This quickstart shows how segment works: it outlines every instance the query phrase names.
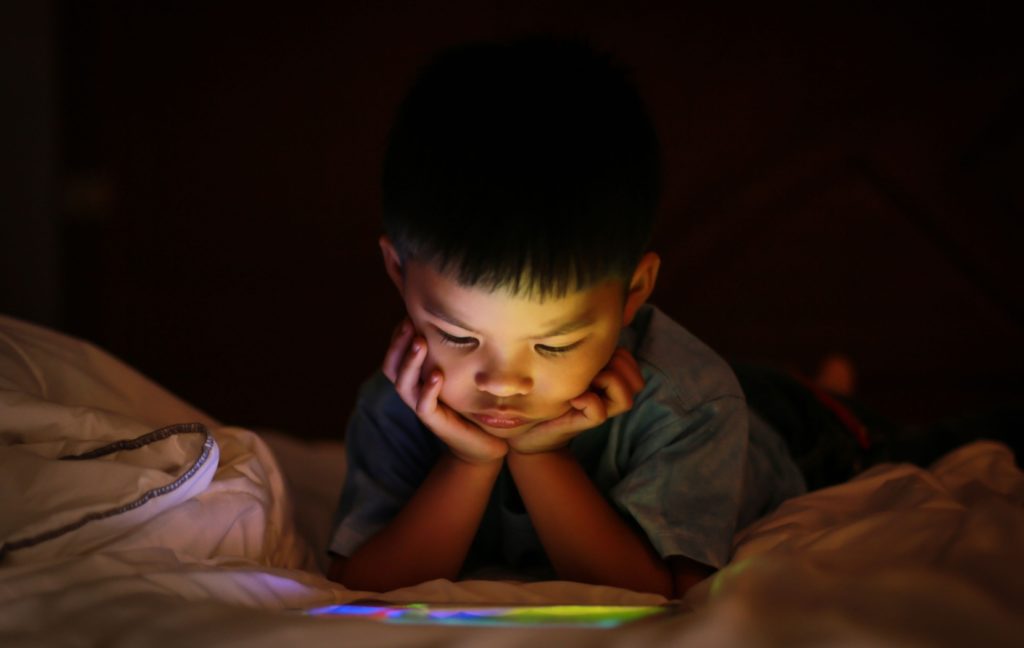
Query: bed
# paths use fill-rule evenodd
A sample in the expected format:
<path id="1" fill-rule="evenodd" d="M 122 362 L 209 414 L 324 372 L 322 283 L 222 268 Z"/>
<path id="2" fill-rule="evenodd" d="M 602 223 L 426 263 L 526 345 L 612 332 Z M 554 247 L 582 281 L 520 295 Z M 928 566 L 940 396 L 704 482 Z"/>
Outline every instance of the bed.
<path id="1" fill-rule="evenodd" d="M 737 535 L 731 564 L 673 603 L 679 614 L 611 629 L 412 626 L 303 614 L 303 609 L 370 598 L 392 602 L 643 605 L 669 603 L 659 596 L 571 582 L 521 582 L 509 580 L 434 581 L 391 592 L 353 592 L 324 578 L 326 538 L 345 467 L 342 442 L 304 442 L 275 432 L 243 429 L 218 422 L 93 345 L 31 324 L 0 316 L 0 645 L 204 646 L 209 645 L 455 646 L 588 645 L 604 646 L 949 645 L 1024 645 L 1024 477 L 1006 446 L 980 441 L 957 449 L 926 470 L 907 465 L 880 465 L 847 483 L 797 497 Z"/>

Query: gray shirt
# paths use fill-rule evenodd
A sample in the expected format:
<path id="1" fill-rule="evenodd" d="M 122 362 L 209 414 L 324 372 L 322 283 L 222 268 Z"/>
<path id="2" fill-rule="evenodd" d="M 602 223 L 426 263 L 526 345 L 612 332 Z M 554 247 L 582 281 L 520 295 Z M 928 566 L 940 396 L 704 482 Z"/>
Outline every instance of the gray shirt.
<path id="1" fill-rule="evenodd" d="M 630 410 L 576 437 L 569 446 L 598 489 L 628 522 L 644 534 L 662 557 L 680 555 L 719 568 L 729 560 L 734 533 L 787 499 L 805 491 L 803 478 L 787 451 L 784 441 L 768 424 L 748 410 L 740 386 L 728 365 L 706 345 L 653 306 L 644 306 L 619 341 L 635 355 L 646 383 Z M 380 372 L 364 384 L 347 430 L 348 469 L 329 549 L 344 557 L 388 524 L 419 487 L 444 447 L 401 400 L 390 383 Z M 546 556 L 506 468 L 500 474 L 463 572 L 495 564 L 545 576 Z"/>

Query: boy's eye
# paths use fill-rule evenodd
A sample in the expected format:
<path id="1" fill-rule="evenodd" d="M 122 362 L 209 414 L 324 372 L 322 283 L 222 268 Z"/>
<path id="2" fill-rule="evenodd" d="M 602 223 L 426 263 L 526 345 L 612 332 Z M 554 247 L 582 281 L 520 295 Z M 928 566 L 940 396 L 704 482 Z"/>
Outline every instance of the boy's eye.
<path id="1" fill-rule="evenodd" d="M 535 345 L 535 348 L 541 355 L 556 356 L 567 353 L 580 345 L 583 341 L 583 339 L 568 345 L 560 346 L 540 345 L 542 344 Z"/>
<path id="2" fill-rule="evenodd" d="M 437 329 L 440 339 L 443 344 L 463 348 L 473 346 L 477 344 L 477 339 L 470 337 L 460 337 L 451 335 L 439 329 Z"/>

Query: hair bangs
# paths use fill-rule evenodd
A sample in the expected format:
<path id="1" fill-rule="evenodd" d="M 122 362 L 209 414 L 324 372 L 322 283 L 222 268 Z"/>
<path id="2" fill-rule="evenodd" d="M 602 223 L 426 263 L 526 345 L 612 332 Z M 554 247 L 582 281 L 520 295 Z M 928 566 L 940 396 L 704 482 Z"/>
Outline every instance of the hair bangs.
<path id="1" fill-rule="evenodd" d="M 412 259 L 428 264 L 463 285 L 494 291 L 501 291 L 542 301 L 549 298 L 559 298 L 609 279 L 628 281 L 641 253 L 623 259 L 621 237 L 607 236 L 592 232 L 581 234 L 565 230 L 566 219 L 552 218 L 539 219 L 493 218 L 461 219 L 463 225 L 452 229 L 435 227 L 428 231 L 407 237 L 395 232 L 390 235 L 403 260 Z M 643 243 L 637 249 L 642 251 Z"/>

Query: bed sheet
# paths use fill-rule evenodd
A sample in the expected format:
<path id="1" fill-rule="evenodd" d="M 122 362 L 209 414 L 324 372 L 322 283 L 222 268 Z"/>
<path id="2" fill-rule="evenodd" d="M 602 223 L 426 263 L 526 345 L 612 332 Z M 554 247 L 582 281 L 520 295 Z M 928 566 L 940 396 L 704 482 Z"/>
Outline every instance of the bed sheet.
<path id="1" fill-rule="evenodd" d="M 665 601 L 654 595 L 568 582 L 435 581 L 387 593 L 353 592 L 322 577 L 311 546 L 331 513 L 315 502 L 332 501 L 344 472 L 341 443 L 313 445 L 222 425 L 89 344 L 21 322 L 0 317 L 0 527 L 7 550 L 0 566 L 0 645 L 206 645 L 501 646 L 522 645 L 677 646 L 874 645 L 1020 645 L 1024 635 L 1024 477 L 1005 446 L 984 442 L 962 447 L 927 470 L 904 465 L 882 465 L 848 483 L 797 498 L 737 535 L 732 563 L 691 591 L 681 604 L 690 612 L 652 623 L 607 630 L 402 627 L 361 620 L 310 618 L 294 610 L 369 597 L 405 602 L 646 604 Z M 310 507 L 295 507 L 300 492 Z M 117 444 L 142 437 L 146 444 Z"/>

